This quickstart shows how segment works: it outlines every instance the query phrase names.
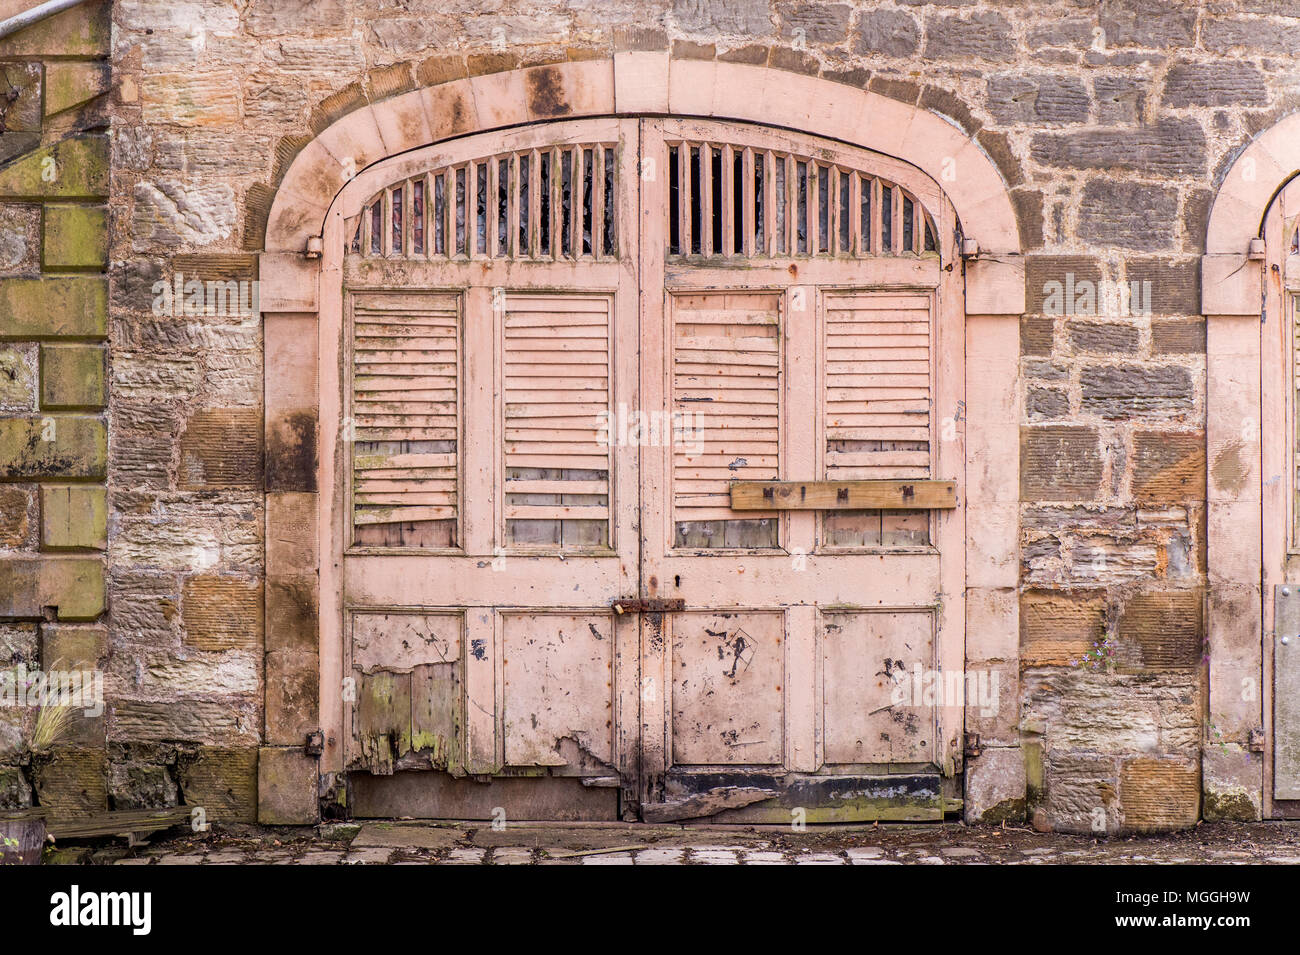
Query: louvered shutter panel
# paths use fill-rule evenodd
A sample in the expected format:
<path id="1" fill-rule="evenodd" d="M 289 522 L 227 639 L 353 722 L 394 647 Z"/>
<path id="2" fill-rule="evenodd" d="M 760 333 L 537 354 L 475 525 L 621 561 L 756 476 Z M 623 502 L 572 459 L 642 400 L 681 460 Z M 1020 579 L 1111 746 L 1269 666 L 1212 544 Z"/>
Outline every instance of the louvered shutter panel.
<path id="1" fill-rule="evenodd" d="M 931 461 L 931 397 L 930 296 L 924 295 L 855 292 L 826 295 L 825 344 L 826 365 L 825 418 L 827 479 L 849 479 L 929 477 Z"/>
<path id="2" fill-rule="evenodd" d="M 931 295 L 921 293 L 856 291 L 829 293 L 825 296 L 825 386 L 823 410 L 826 476 L 830 480 L 924 478 L 931 476 L 932 454 Z M 915 546 L 929 544 L 929 515 L 922 511 L 872 511 L 827 511 L 824 526 L 827 543 L 832 546 Z"/>
<path id="3" fill-rule="evenodd" d="M 352 310 L 353 356 L 351 407 L 353 442 L 352 502 L 356 545 L 446 547 L 457 545 L 461 356 L 460 299 L 454 294 L 370 293 L 354 297 Z"/>
<path id="4" fill-rule="evenodd" d="M 771 480 L 779 477 L 781 396 L 779 293 L 713 292 L 673 296 L 673 407 L 691 427 L 685 428 L 673 448 L 673 501 L 676 547 L 775 547 L 777 521 L 769 515 L 746 515 L 730 510 L 729 484 L 734 480 Z"/>
<path id="5" fill-rule="evenodd" d="M 505 514 L 508 540 L 521 546 L 600 547 L 609 545 L 611 443 L 601 425 L 611 410 L 610 347 L 611 298 L 607 295 L 508 295 L 504 323 L 504 412 Z"/>

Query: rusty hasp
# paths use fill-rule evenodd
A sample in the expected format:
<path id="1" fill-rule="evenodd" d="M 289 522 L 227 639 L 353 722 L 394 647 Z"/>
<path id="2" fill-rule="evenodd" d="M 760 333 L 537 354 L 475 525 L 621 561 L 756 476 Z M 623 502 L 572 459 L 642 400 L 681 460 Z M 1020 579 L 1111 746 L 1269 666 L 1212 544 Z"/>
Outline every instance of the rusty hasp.
<path id="1" fill-rule="evenodd" d="M 851 481 L 735 481 L 730 484 L 731 507 L 736 510 L 766 510 L 945 509 L 957 507 L 956 482 L 931 480 L 855 480 Z"/>

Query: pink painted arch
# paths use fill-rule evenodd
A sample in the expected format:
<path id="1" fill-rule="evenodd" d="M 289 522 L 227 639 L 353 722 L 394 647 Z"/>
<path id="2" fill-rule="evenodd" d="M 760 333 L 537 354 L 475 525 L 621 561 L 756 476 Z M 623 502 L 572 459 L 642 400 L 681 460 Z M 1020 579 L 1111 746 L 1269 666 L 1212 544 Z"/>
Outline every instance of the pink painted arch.
<path id="1" fill-rule="evenodd" d="M 975 140 L 937 114 L 878 94 L 819 78 L 752 65 L 669 58 L 668 53 L 624 52 L 607 59 L 539 66 L 460 79 L 406 93 L 355 110 L 332 124 L 296 156 L 278 189 L 269 214 L 265 246 L 267 253 L 302 253 L 309 237 L 320 235 L 327 211 L 343 187 L 362 170 L 383 159 L 445 139 L 535 122 L 604 115 L 670 114 L 773 124 L 834 139 L 901 159 L 923 170 L 946 189 L 967 237 L 976 239 L 982 251 L 1004 255 L 1020 253 L 1019 230 L 1007 186 L 994 163 Z"/>

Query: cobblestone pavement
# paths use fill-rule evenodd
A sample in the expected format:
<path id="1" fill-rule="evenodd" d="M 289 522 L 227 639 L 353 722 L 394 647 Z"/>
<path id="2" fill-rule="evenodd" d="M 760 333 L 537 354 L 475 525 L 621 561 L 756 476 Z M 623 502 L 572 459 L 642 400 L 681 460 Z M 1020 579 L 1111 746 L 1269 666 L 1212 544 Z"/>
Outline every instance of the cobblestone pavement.
<path id="1" fill-rule="evenodd" d="M 141 865 L 217 865 L 448 864 L 471 865 L 881 865 L 1210 863 L 1215 864 L 1300 863 L 1300 823 L 1204 824 L 1188 832 L 1160 836 L 1105 839 L 1037 832 L 1022 828 L 966 827 L 957 824 L 811 827 L 801 833 L 775 827 L 707 827 L 515 823 L 499 831 L 484 823 L 441 824 L 405 821 L 373 821 L 362 824 L 330 824 L 311 829 L 276 829 L 247 826 L 222 827 L 205 834 L 153 839 L 150 845 L 128 849 L 121 845 L 63 846 L 47 851 L 46 863 Z"/>

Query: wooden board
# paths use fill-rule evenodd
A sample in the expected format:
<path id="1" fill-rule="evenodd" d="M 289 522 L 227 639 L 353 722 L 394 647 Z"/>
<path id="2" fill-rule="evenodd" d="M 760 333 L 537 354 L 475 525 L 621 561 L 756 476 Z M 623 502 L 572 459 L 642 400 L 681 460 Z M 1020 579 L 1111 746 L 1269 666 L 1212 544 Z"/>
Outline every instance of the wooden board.
<path id="1" fill-rule="evenodd" d="M 906 509 L 944 509 L 957 507 L 956 485 L 954 481 L 858 480 L 854 481 L 806 481 L 731 482 L 730 487 L 731 508 L 738 511 L 771 510 Z"/>

